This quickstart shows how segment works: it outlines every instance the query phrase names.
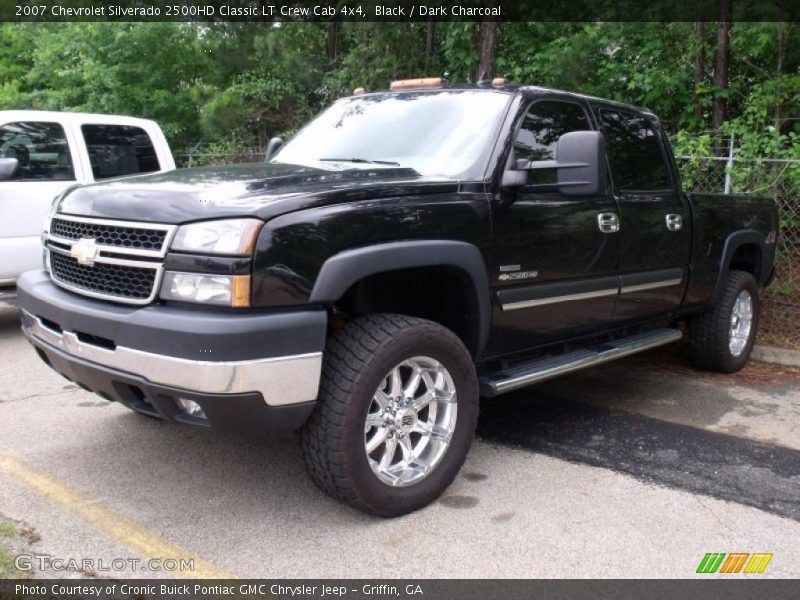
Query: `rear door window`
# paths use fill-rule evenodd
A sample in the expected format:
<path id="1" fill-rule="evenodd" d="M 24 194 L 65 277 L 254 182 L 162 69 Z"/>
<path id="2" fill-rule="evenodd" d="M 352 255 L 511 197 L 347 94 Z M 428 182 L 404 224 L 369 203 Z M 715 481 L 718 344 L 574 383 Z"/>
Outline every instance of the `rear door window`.
<path id="1" fill-rule="evenodd" d="M 94 178 L 98 180 L 136 174 L 153 172 L 161 170 L 153 143 L 146 131 L 139 127 L 118 125 L 83 125 L 81 129 L 85 139 Z"/>
<path id="2" fill-rule="evenodd" d="M 17 122 L 0 126 L 0 158 L 16 158 L 20 167 L 15 181 L 71 181 L 75 179 L 71 154 L 64 130 L 60 124 L 51 122 Z"/>
<path id="3" fill-rule="evenodd" d="M 660 191 L 672 188 L 669 172 L 663 156 L 658 138 L 653 127 L 644 116 L 622 110 L 600 109 L 601 129 L 606 136 L 613 181 L 617 191 Z"/>

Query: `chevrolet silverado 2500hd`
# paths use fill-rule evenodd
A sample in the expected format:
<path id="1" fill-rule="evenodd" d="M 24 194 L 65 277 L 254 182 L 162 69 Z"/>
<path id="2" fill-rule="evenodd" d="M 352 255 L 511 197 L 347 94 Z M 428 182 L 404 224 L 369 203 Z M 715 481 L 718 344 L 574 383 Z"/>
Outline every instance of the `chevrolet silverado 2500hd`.
<path id="1" fill-rule="evenodd" d="M 19 286 L 24 331 L 43 360 L 70 380 L 141 413 L 186 424 L 257 430 L 298 429 L 308 471 L 321 489 L 363 510 L 389 517 L 428 505 L 453 481 L 465 458 L 477 421 L 479 396 L 495 396 L 557 375 L 687 338 L 691 358 L 701 368 L 724 372 L 740 370 L 748 360 L 759 319 L 759 291 L 771 281 L 778 224 L 774 201 L 735 195 L 720 196 L 683 192 L 670 147 L 656 117 L 647 110 L 575 94 L 498 82 L 474 86 L 447 86 L 433 79 L 393 85 L 393 91 L 359 94 L 336 101 L 263 164 L 189 169 L 77 187 L 55 200 L 45 235 L 45 267 L 22 276 Z"/>

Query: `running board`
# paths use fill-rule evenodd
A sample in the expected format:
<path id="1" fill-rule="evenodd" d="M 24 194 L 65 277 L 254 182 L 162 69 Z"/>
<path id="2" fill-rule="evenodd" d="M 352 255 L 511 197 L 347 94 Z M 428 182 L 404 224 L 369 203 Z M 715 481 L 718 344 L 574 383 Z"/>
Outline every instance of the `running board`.
<path id="1" fill-rule="evenodd" d="M 574 371 L 593 366 L 680 340 L 683 332 L 676 329 L 665 328 L 646 332 L 626 338 L 622 338 L 593 347 L 574 351 L 560 355 L 543 358 L 518 365 L 480 378 L 480 394 L 484 397 L 492 397 Z"/>

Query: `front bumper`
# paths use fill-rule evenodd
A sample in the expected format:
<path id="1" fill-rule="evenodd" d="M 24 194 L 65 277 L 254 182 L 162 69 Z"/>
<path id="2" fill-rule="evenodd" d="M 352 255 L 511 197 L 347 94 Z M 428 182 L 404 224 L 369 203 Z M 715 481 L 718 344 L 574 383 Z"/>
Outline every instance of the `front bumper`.
<path id="1" fill-rule="evenodd" d="M 24 274 L 18 285 L 24 332 L 44 361 L 67 378 L 107 399 L 119 401 L 138 411 L 167 419 L 237 429 L 264 430 L 293 429 L 302 424 L 313 408 L 318 391 L 328 315 L 322 310 L 260 313 L 243 313 L 162 306 L 131 308 L 85 298 L 57 288 L 43 271 Z M 191 418 L 178 409 L 177 397 L 196 401 L 203 409 L 207 419 Z"/>

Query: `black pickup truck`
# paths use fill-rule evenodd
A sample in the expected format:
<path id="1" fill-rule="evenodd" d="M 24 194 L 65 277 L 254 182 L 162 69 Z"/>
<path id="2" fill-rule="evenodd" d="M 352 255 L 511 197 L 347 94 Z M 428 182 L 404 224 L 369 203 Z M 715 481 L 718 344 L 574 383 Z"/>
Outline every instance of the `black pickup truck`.
<path id="1" fill-rule="evenodd" d="M 323 490 L 367 512 L 391 517 L 416 510 L 436 499 L 458 474 L 474 434 L 480 396 L 491 397 L 574 370 L 687 338 L 689 354 L 698 367 L 724 372 L 740 370 L 749 358 L 759 318 L 759 291 L 772 280 L 778 221 L 773 200 L 683 192 L 669 143 L 653 113 L 606 100 L 497 80 L 473 86 L 449 86 L 436 79 L 395 82 L 390 91 L 354 94 L 333 104 L 262 164 L 188 169 L 76 187 L 56 198 L 44 235 L 44 270 L 24 274 L 18 285 L 24 332 L 46 364 L 80 386 L 149 416 L 195 425 L 263 431 L 297 429 L 310 475 Z"/>

